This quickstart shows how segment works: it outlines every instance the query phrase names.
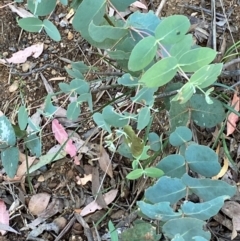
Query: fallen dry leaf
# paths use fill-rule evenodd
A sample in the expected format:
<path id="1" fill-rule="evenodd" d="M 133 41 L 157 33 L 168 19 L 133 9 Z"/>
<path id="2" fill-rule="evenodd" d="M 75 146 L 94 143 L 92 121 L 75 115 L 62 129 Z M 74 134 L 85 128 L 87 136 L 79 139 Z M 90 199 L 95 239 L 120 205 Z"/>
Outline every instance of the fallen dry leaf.
<path id="1" fill-rule="evenodd" d="M 27 166 L 26 157 L 25 159 L 19 166 L 17 170 L 16 176 L 17 175 L 19 177 L 20 177 L 24 176 L 27 171 Z M 32 157 L 28 156 L 28 167 L 32 166 L 32 165 L 36 158 L 35 156 Z"/>
<path id="2" fill-rule="evenodd" d="M 5 64 L 6 63 L 15 63 L 13 64 L 24 63 L 27 59 L 28 57 L 33 56 L 35 58 L 39 57 L 43 51 L 43 47 L 44 45 L 43 43 L 39 43 L 34 45 L 33 45 L 17 52 L 12 55 L 12 57 L 5 60 L 4 59 L 0 59 L 0 62 Z"/>
<path id="3" fill-rule="evenodd" d="M 17 7 L 13 5 L 9 5 L 9 7 L 12 11 L 13 12 L 17 13 L 20 17 L 24 18 L 29 17 L 34 17 L 34 15 L 26 10 L 20 7 Z"/>
<path id="4" fill-rule="evenodd" d="M 78 185 L 82 185 L 82 186 L 86 185 L 87 182 L 92 181 L 92 174 L 87 174 L 89 175 L 84 175 L 84 177 L 83 178 L 77 177 L 76 177 L 78 181 L 77 182 Z"/>
<path id="5" fill-rule="evenodd" d="M 105 149 L 101 146 L 100 149 L 99 162 L 100 168 L 112 178 L 113 178 L 113 175 L 112 164 L 108 154 Z"/>
<path id="6" fill-rule="evenodd" d="M 234 132 L 236 127 L 236 124 L 239 118 L 238 117 L 235 113 L 231 112 L 228 117 L 227 126 L 227 136 L 228 136 Z M 239 98 L 236 92 L 235 92 L 233 97 L 231 106 L 238 112 L 239 112 L 240 102 L 240 96 Z"/>
<path id="7" fill-rule="evenodd" d="M 234 239 L 237 235 L 237 231 L 240 231 L 240 204 L 234 201 L 229 201 L 225 202 L 223 207 L 222 207 L 221 211 L 225 214 L 230 218 L 232 219 L 233 228 L 232 232 L 232 236 L 231 239 Z"/>
<path id="8" fill-rule="evenodd" d="M 5 201 L 0 200 L 0 224 L 6 225 L 9 226 L 9 213 L 7 209 L 6 210 L 6 206 L 4 202 Z M 6 234 L 6 230 L 0 230 L 0 232 L 2 235 Z"/>
<path id="9" fill-rule="evenodd" d="M 222 177 L 224 176 L 228 169 L 228 165 L 229 167 L 228 163 L 228 159 L 225 155 L 224 158 L 224 163 L 220 171 L 216 176 L 212 177 L 213 180 L 217 180 Z"/>
<path id="10" fill-rule="evenodd" d="M 47 193 L 40 193 L 32 196 L 29 202 L 28 207 L 30 211 L 33 215 L 38 215 L 44 211 L 47 208 L 51 195 Z"/>
<path id="11" fill-rule="evenodd" d="M 97 210 L 101 210 L 102 208 L 102 207 L 98 205 L 96 201 L 95 200 L 89 204 L 84 208 L 82 210 L 80 214 L 82 215 L 80 216 L 85 216 L 96 211 Z M 105 194 L 103 196 L 106 203 L 108 205 L 114 200 L 118 192 L 118 190 L 116 189 L 114 189 Z"/>

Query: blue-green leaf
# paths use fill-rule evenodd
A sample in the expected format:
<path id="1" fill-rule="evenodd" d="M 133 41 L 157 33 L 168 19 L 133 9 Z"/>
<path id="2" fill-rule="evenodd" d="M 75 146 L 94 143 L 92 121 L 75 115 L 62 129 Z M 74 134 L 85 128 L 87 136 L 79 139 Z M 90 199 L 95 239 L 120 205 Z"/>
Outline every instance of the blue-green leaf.
<path id="1" fill-rule="evenodd" d="M 172 16 L 166 17 L 166 18 L 162 20 L 158 27 L 156 28 L 155 35 L 156 39 L 162 43 L 165 44 L 172 44 L 176 43 L 182 39 L 190 28 L 190 22 L 188 18 L 182 15 L 174 15 Z"/>
<path id="2" fill-rule="evenodd" d="M 59 32 L 55 25 L 50 21 L 46 19 L 44 19 L 43 24 L 43 26 L 45 30 L 49 37 L 53 39 L 55 41 L 60 41 L 61 39 L 60 33 Z"/>
<path id="3" fill-rule="evenodd" d="M 28 0 L 27 5 L 28 3 L 28 8 L 34 15 L 39 16 L 45 16 L 49 14 L 55 9 L 57 0 Z"/>
<path id="4" fill-rule="evenodd" d="M 197 196 L 205 201 L 209 201 L 217 197 L 227 195 L 231 197 L 236 193 L 236 187 L 230 185 L 223 181 L 219 180 L 203 179 L 199 179 L 193 178 L 186 174 L 185 173 L 183 177 L 182 178 L 183 183 L 189 188 L 189 191 L 195 193 Z"/>
<path id="5" fill-rule="evenodd" d="M 181 235 L 182 238 L 187 241 L 193 240 L 193 237 L 198 236 L 200 236 L 206 239 L 206 240 L 210 240 L 211 236 L 210 232 L 205 228 L 204 227 L 206 226 L 206 222 L 203 221 L 195 218 L 182 218 L 178 219 L 173 219 L 164 224 L 162 228 L 164 235 L 170 239 L 174 238 L 177 234 Z"/>
<path id="6" fill-rule="evenodd" d="M 80 79 L 74 79 L 70 82 L 70 86 L 72 90 L 76 91 L 76 93 L 80 95 L 86 93 L 88 93 L 90 89 L 90 87 L 88 83 L 84 80 Z"/>
<path id="7" fill-rule="evenodd" d="M 25 18 L 18 20 L 18 23 L 21 28 L 29 32 L 38 32 L 42 29 L 43 25 L 43 23 L 40 19 L 33 17 L 29 17 Z"/>
<path id="8" fill-rule="evenodd" d="M 150 110 L 150 108 L 148 107 L 143 107 L 142 109 L 141 107 L 139 114 L 138 113 L 137 129 L 140 130 L 144 129 L 148 124 L 150 120 L 151 115 Z"/>
<path id="9" fill-rule="evenodd" d="M 77 120 L 78 116 L 79 118 L 80 113 L 80 109 L 78 104 L 79 103 L 75 101 L 73 102 L 72 102 L 68 105 L 67 110 L 67 118 L 74 121 Z"/>
<path id="10" fill-rule="evenodd" d="M 209 64 L 210 63 L 215 59 L 217 52 L 214 50 L 206 47 L 202 47 L 200 48 L 192 49 L 183 54 L 179 59 L 178 63 L 182 70 L 186 72 L 193 72 L 198 70 L 202 67 Z"/>
<path id="11" fill-rule="evenodd" d="M 2 164 L 7 174 L 10 178 L 13 178 L 15 175 L 17 170 L 19 159 L 19 149 L 16 147 L 10 147 L 1 152 L 1 158 Z"/>
<path id="12" fill-rule="evenodd" d="M 157 47 L 156 40 L 153 36 L 149 36 L 145 38 L 144 38 L 136 44 L 131 53 L 128 64 L 128 68 L 132 71 L 137 71 L 142 70 L 150 64 L 155 56 L 157 51 Z"/>
<path id="13" fill-rule="evenodd" d="M 191 145 L 186 148 L 185 155 L 186 160 L 191 170 L 200 174 L 206 177 L 211 177 L 216 175 L 220 172 L 221 168 L 221 166 L 218 161 L 218 155 L 210 148 L 206 146 L 198 145 Z"/>
<path id="14" fill-rule="evenodd" d="M 192 75 L 189 81 L 189 82 L 194 84 L 201 88 L 205 88 L 213 84 L 217 79 L 217 78 L 221 73 L 223 65 L 224 64 L 221 63 L 217 64 L 213 64 L 205 66 L 201 68 Z"/>
<path id="15" fill-rule="evenodd" d="M 10 122 L 6 116 L 2 115 L 1 117 L 0 115 L 0 148 L 5 148 L 10 146 L 14 146 L 16 142 L 16 138 L 14 130 Z"/>
<path id="16" fill-rule="evenodd" d="M 51 96 L 52 95 L 48 94 L 45 101 L 44 111 L 46 114 L 46 116 L 52 116 L 57 109 L 57 107 L 53 105 L 51 100 Z"/>
<path id="17" fill-rule="evenodd" d="M 192 133 L 190 129 L 184 126 L 180 126 L 182 127 L 177 127 L 175 131 L 174 132 L 170 134 L 169 141 L 171 145 L 176 146 L 180 146 L 185 143 L 191 140 L 192 138 Z"/>
<path id="18" fill-rule="evenodd" d="M 181 207 L 182 210 L 184 214 L 184 216 L 190 217 L 202 220 L 206 220 L 216 215 L 222 207 L 224 203 L 225 200 L 230 198 L 231 197 L 224 195 L 226 196 L 221 196 L 213 199 L 209 201 L 201 203 L 194 203 L 190 201 L 184 203 Z"/>
<path id="19" fill-rule="evenodd" d="M 148 139 L 150 145 L 150 149 L 154 151 L 158 151 L 161 147 L 162 143 L 161 139 L 156 133 L 152 132 L 150 134 L 149 132 Z"/>
<path id="20" fill-rule="evenodd" d="M 128 29 L 120 27 L 115 27 L 107 25 L 99 26 L 95 25 L 92 20 L 89 26 L 89 33 L 92 39 L 97 42 L 102 42 L 106 40 L 107 39 L 119 40 L 128 34 Z"/>
<path id="21" fill-rule="evenodd" d="M 169 57 L 162 59 L 155 64 L 145 72 L 140 80 L 140 83 L 142 83 L 149 88 L 155 87 L 159 87 L 164 85 L 170 81 L 174 77 L 177 72 L 177 59 L 173 57 Z"/>
<path id="22" fill-rule="evenodd" d="M 144 87 L 138 91 L 135 96 L 130 99 L 134 102 L 136 102 L 141 103 L 147 105 L 152 106 L 154 102 L 155 98 L 154 94 L 157 89 L 158 88 L 150 88 Z"/>
<path id="23" fill-rule="evenodd" d="M 96 113 L 94 114 L 93 115 L 93 119 L 98 126 L 98 127 L 103 129 L 104 130 L 109 131 L 107 132 L 111 133 L 111 129 L 109 124 L 105 121 L 102 114 L 100 113 Z"/>
<path id="24" fill-rule="evenodd" d="M 26 127 L 28 123 L 28 115 L 27 110 L 25 106 L 21 106 L 18 111 L 18 123 L 21 130 L 25 130 Z"/>
<path id="25" fill-rule="evenodd" d="M 145 193 L 145 195 L 146 199 L 153 203 L 164 202 L 169 202 L 172 204 L 171 205 L 175 203 L 185 196 L 186 194 L 186 187 L 182 181 L 180 179 L 163 176 L 152 186 L 147 189 Z"/>
<path id="26" fill-rule="evenodd" d="M 136 1 L 132 0 L 120 0 L 122 1 L 116 0 L 111 0 L 111 2 L 115 8 L 119 11 L 125 11 L 127 7 L 128 7 L 134 2 Z"/>
<path id="27" fill-rule="evenodd" d="M 133 87 L 137 86 L 139 85 L 138 80 L 139 79 L 132 77 L 128 72 L 126 75 L 125 73 L 122 77 L 118 78 L 118 84 L 120 84 L 124 86 Z"/>
<path id="28" fill-rule="evenodd" d="M 108 105 L 103 110 L 102 114 L 104 118 L 105 121 L 112 126 L 117 127 L 122 127 L 128 124 L 128 118 L 125 117 L 125 116 L 114 111 L 114 108 L 112 106 Z"/>
<path id="29" fill-rule="evenodd" d="M 36 157 L 40 157 L 41 155 L 41 143 L 40 136 L 39 138 L 36 134 L 32 133 L 34 134 L 30 134 L 27 138 L 23 139 L 25 140 L 25 143 L 27 147 L 30 151 L 32 155 L 36 155 Z"/>
<path id="30" fill-rule="evenodd" d="M 171 154 L 161 160 L 156 166 L 158 168 L 162 170 L 166 176 L 174 178 L 181 178 L 186 172 L 186 166 L 184 157 L 181 155 L 175 154 Z"/>
<path id="31" fill-rule="evenodd" d="M 141 201 L 140 200 L 137 204 L 143 214 L 152 219 L 161 221 L 165 222 L 174 218 L 180 218 L 182 214 L 181 210 L 178 211 L 180 212 L 174 212 L 169 202 L 161 202 L 154 204 L 149 204 L 145 202 Z"/>

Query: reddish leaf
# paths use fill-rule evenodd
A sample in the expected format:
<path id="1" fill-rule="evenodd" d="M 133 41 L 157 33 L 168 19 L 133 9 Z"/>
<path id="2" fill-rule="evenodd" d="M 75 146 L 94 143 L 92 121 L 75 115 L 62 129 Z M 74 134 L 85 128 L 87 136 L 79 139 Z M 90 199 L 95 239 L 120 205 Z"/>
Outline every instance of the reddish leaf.
<path id="1" fill-rule="evenodd" d="M 235 113 L 231 112 L 228 117 L 227 128 L 227 136 L 228 136 L 234 132 L 236 127 L 236 124 L 239 118 Z M 238 112 L 239 112 L 240 100 L 240 99 L 237 94 L 238 93 L 235 93 L 232 100 L 232 107 Z"/>
<path id="2" fill-rule="evenodd" d="M 65 143 L 67 141 L 66 145 L 65 146 L 64 150 L 72 157 L 76 155 L 77 151 L 76 147 L 73 144 L 71 139 L 70 138 L 67 142 L 68 137 L 68 135 L 64 128 L 63 127 L 59 122 L 58 120 L 54 119 L 52 122 L 52 130 L 56 139 L 61 145 Z"/>
<path id="3" fill-rule="evenodd" d="M 0 224 L 4 224 L 8 226 L 9 226 L 9 213 L 7 209 L 6 211 L 6 206 L 4 202 L 1 199 L 0 202 Z M 6 234 L 6 231 L 4 230 L 0 230 L 0 232 L 2 235 Z"/>

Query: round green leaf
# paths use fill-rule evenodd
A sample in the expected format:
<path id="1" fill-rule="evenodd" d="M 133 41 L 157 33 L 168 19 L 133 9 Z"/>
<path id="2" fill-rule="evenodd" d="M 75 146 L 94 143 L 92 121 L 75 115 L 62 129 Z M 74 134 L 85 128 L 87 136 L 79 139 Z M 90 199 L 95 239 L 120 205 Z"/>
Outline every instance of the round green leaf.
<path id="1" fill-rule="evenodd" d="M 18 123 L 21 130 L 25 130 L 26 127 L 28 123 L 28 119 L 27 108 L 26 110 L 25 106 L 21 106 L 18 111 Z"/>
<path id="2" fill-rule="evenodd" d="M 174 146 L 180 146 L 185 143 L 191 140 L 192 138 L 192 133 L 190 129 L 184 126 L 180 126 L 182 127 L 177 127 L 175 131 L 170 135 L 169 140 L 170 144 Z"/>
<path id="3" fill-rule="evenodd" d="M 28 3 L 28 8 L 34 15 L 39 16 L 45 16 L 51 13 L 55 8 L 57 0 L 28 0 L 27 5 Z"/>
<path id="4" fill-rule="evenodd" d="M 19 20 L 18 23 L 21 28 L 29 32 L 38 32 L 42 29 L 43 25 L 43 23 L 40 19 L 33 17 L 27 17 L 29 18 L 24 18 Z"/>
<path id="5" fill-rule="evenodd" d="M 206 127 L 210 128 L 216 126 L 217 124 L 222 122 L 226 117 L 225 111 L 222 104 L 219 100 L 212 98 L 213 104 L 208 105 L 206 101 L 204 95 L 196 94 L 195 93 L 190 100 L 190 105 L 192 110 L 191 113 L 191 117 L 197 125 L 201 126 L 202 127 Z"/>
<path id="6" fill-rule="evenodd" d="M 160 149 L 161 145 L 162 144 L 161 139 L 155 132 L 152 132 L 148 134 L 148 140 L 150 145 L 150 149 L 154 151 L 158 151 Z"/>
<path id="7" fill-rule="evenodd" d="M 149 122 L 151 117 L 150 108 L 148 107 L 145 107 L 141 108 L 141 109 L 138 115 L 137 128 L 138 130 L 142 130 L 143 129 L 147 126 Z"/>
<path id="8" fill-rule="evenodd" d="M 143 169 L 138 169 L 131 171 L 126 177 L 127 179 L 132 180 L 139 179 L 137 178 L 141 177 L 144 173 Z"/>
<path id="9" fill-rule="evenodd" d="M 182 70 L 186 72 L 193 72 L 198 70 L 202 67 L 209 64 L 210 63 L 215 59 L 217 52 L 214 50 L 206 47 L 202 47 L 200 48 L 192 49 L 188 51 L 180 57 L 178 63 Z"/>
<path id="10" fill-rule="evenodd" d="M 67 118 L 74 121 L 75 119 L 76 121 L 79 116 L 80 114 L 80 109 L 78 103 L 74 101 L 75 102 L 72 102 L 68 105 L 67 110 Z"/>
<path id="11" fill-rule="evenodd" d="M 100 113 L 94 113 L 93 115 L 93 119 L 95 123 L 96 123 L 98 127 L 103 129 L 104 130 L 109 131 L 107 132 L 111 133 L 111 129 L 109 124 L 105 121 L 102 114 Z"/>
<path id="12" fill-rule="evenodd" d="M 144 170 L 144 174 L 149 177 L 156 178 L 158 178 L 164 175 L 164 173 L 161 169 L 153 167 L 149 167 L 151 168 L 147 168 Z"/>
<path id="13" fill-rule="evenodd" d="M 183 156 L 178 154 L 171 154 L 162 159 L 156 166 L 158 168 L 162 170 L 166 176 L 174 178 L 181 178 L 186 172 L 186 167 L 185 160 Z"/>
<path id="14" fill-rule="evenodd" d="M 116 112 L 112 106 L 108 105 L 103 110 L 102 114 L 105 121 L 109 124 L 115 127 L 122 127 L 128 124 L 128 118 L 123 115 Z"/>
<path id="15" fill-rule="evenodd" d="M 166 18 L 159 24 L 155 31 L 155 36 L 157 40 L 164 44 L 172 44 L 176 43 L 182 39 L 190 28 L 190 23 L 187 17 L 186 17 L 182 15 L 174 15 Z"/>
<path id="16" fill-rule="evenodd" d="M 51 22 L 49 20 L 45 19 L 43 22 L 43 26 L 45 30 L 49 37 L 56 41 L 60 41 L 61 39 L 60 33 L 59 32 L 55 25 Z"/>
<path id="17" fill-rule="evenodd" d="M 10 147 L 1 152 L 1 158 L 2 164 L 7 174 L 10 178 L 13 178 L 15 175 L 17 170 L 19 158 L 19 149 L 16 147 Z"/>
<path id="18" fill-rule="evenodd" d="M 132 71 L 138 71 L 143 69 L 149 65 L 153 59 L 156 54 L 157 49 L 156 40 L 153 36 L 148 36 L 137 43 L 131 53 L 128 64 L 128 68 Z"/>
<path id="19" fill-rule="evenodd" d="M 161 60 L 157 63 L 155 64 L 149 69 L 144 73 L 140 81 L 140 82 L 145 84 L 146 86 L 150 88 L 153 87 L 159 87 L 164 85 L 170 81 L 171 81 L 177 72 L 177 62 L 176 58 L 172 57 L 168 57 Z"/>
<path id="20" fill-rule="evenodd" d="M 28 137 L 24 139 L 25 142 L 28 149 L 30 150 L 31 154 L 36 155 L 36 157 L 40 157 L 41 155 L 41 148 L 42 148 L 40 139 L 35 133 L 28 136 Z"/>
<path id="21" fill-rule="evenodd" d="M 70 86 L 72 90 L 76 91 L 76 93 L 80 95 L 86 93 L 88 93 L 90 89 L 89 85 L 85 80 L 79 79 L 74 79 L 70 82 Z"/>
<path id="22" fill-rule="evenodd" d="M 170 220 L 164 224 L 162 228 L 164 235 L 170 239 L 172 239 L 175 235 L 179 234 L 184 239 L 182 240 L 188 241 L 192 240 L 196 236 L 200 236 L 206 239 L 206 240 L 210 240 L 211 236 L 211 233 L 204 228 L 206 226 L 206 222 L 203 221 L 195 218 L 183 217 L 185 218 L 174 219 Z"/>
<path id="23" fill-rule="evenodd" d="M 221 73 L 223 65 L 222 63 L 218 64 L 213 64 L 205 66 L 204 66 L 194 73 L 191 77 L 189 81 L 191 83 L 201 88 L 205 88 L 213 84 L 217 79 L 217 78 Z"/>
<path id="24" fill-rule="evenodd" d="M 153 203 L 153 204 L 161 202 L 170 202 L 171 205 L 176 203 L 177 202 L 186 195 L 187 189 L 186 185 L 183 184 L 182 180 L 181 180 L 177 178 L 172 178 L 164 176 L 159 178 L 157 182 L 152 186 L 147 189 L 145 193 L 145 198 L 149 201 Z"/>
<path id="25" fill-rule="evenodd" d="M 218 161 L 218 157 L 216 153 L 210 148 L 206 146 L 198 145 L 191 145 L 186 148 L 185 155 L 186 161 L 188 162 L 190 169 L 206 177 L 211 177 L 217 175 L 221 169 L 221 167 Z"/>

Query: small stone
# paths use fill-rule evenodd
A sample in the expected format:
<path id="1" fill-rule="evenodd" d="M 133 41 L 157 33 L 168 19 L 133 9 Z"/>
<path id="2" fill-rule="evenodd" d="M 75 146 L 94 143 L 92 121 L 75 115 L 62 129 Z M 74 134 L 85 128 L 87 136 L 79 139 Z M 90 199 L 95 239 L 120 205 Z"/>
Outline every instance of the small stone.
<path id="1" fill-rule="evenodd" d="M 69 31 L 68 34 L 68 38 L 67 36 L 68 40 L 72 40 L 74 36 L 72 33 L 72 32 Z"/>
<path id="2" fill-rule="evenodd" d="M 22 70 L 23 72 L 27 72 L 28 71 L 30 67 L 30 63 L 28 61 L 26 62 L 22 65 Z"/>
<path id="3" fill-rule="evenodd" d="M 52 75 L 56 75 L 57 74 L 56 70 L 53 69 L 51 72 Z"/>
<path id="4" fill-rule="evenodd" d="M 7 57 L 8 56 L 8 52 L 4 52 L 2 53 L 3 57 Z"/>
<path id="5" fill-rule="evenodd" d="M 19 85 L 18 81 L 14 81 L 13 83 L 9 88 L 9 92 L 14 92 L 18 89 Z"/>

